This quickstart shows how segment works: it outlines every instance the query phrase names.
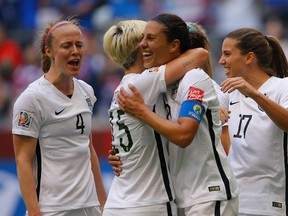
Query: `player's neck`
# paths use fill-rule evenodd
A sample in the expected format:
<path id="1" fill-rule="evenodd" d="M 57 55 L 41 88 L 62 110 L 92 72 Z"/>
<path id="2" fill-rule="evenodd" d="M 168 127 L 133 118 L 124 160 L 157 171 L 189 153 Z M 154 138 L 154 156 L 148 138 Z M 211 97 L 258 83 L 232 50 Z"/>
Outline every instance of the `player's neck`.
<path id="1" fill-rule="evenodd" d="M 64 76 L 51 76 L 51 74 L 49 73 L 47 73 L 43 76 L 53 85 L 61 92 L 65 95 L 73 95 L 74 87 L 73 77 Z"/>
<path id="2" fill-rule="evenodd" d="M 259 89 L 270 77 L 269 75 L 264 72 L 260 72 L 258 73 L 250 73 L 247 77 L 246 79 L 248 83 L 254 87 L 255 89 Z"/>

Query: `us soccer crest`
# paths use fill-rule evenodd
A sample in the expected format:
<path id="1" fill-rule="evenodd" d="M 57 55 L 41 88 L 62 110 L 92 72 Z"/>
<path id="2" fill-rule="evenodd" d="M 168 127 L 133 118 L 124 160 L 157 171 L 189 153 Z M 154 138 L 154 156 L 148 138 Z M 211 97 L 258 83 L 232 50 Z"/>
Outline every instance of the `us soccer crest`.
<path id="1" fill-rule="evenodd" d="M 88 97 L 87 96 L 86 100 L 88 107 L 89 105 L 89 107 L 91 111 L 93 107 L 92 104 L 91 99 Z"/>

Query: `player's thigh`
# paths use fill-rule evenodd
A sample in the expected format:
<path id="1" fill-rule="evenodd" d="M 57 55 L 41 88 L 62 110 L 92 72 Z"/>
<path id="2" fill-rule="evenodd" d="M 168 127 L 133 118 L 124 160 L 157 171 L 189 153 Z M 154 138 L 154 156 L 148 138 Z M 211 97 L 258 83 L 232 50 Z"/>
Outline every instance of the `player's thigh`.
<path id="1" fill-rule="evenodd" d="M 102 216 L 116 216 L 114 215 L 121 216 L 136 216 L 134 215 L 141 216 L 177 216 L 177 208 L 175 203 L 173 202 L 171 202 L 167 204 L 161 204 L 157 205 L 140 207 L 128 208 L 105 208 Z"/>
<path id="2" fill-rule="evenodd" d="M 197 204 L 190 207 L 184 209 L 184 215 L 187 216 L 200 216 L 198 215 L 213 216 L 217 215 L 224 216 L 238 216 L 238 205 L 239 201 L 238 197 L 227 201 L 228 200 L 222 201 L 215 201 Z"/>

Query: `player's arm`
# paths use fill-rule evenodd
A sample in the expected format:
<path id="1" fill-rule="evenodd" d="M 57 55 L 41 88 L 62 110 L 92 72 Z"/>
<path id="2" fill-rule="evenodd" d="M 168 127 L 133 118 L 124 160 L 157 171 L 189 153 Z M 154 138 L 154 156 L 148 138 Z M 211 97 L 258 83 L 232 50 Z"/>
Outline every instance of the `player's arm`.
<path id="1" fill-rule="evenodd" d="M 226 154 L 227 156 L 229 153 L 229 152 L 231 144 L 229 135 L 228 126 L 229 125 L 226 125 L 222 126 L 222 128 L 221 141 Z"/>
<path id="2" fill-rule="evenodd" d="M 121 89 L 121 94 L 118 95 L 118 101 L 121 109 L 137 117 L 145 122 L 151 127 L 170 141 L 180 147 L 184 148 L 188 146 L 192 141 L 198 129 L 199 124 L 201 120 L 202 116 L 201 117 L 197 120 L 194 118 L 189 117 L 188 113 L 194 110 L 189 110 L 190 103 L 195 103 L 190 101 L 183 103 L 178 120 L 174 122 L 161 117 L 149 109 L 144 103 L 141 95 L 134 86 L 130 85 L 129 87 L 133 94 L 131 95 L 127 93 L 124 89 Z M 204 110 L 203 109 L 201 115 L 203 115 Z"/>
<path id="3" fill-rule="evenodd" d="M 222 92 L 226 92 L 230 93 L 236 89 L 242 93 L 244 95 L 253 99 L 265 112 L 269 117 L 278 127 L 287 132 L 288 132 L 288 110 L 274 101 L 270 99 L 264 95 L 252 86 L 245 80 L 241 77 L 232 77 L 234 78 L 229 78 L 223 81 L 221 85 Z"/>
<path id="4" fill-rule="evenodd" d="M 114 173 L 114 175 L 119 176 L 122 171 L 122 166 L 121 168 L 122 162 L 122 161 L 120 157 L 116 155 L 113 149 L 109 150 L 109 152 L 108 161 L 112 168 Z"/>
<path id="5" fill-rule="evenodd" d="M 42 215 L 39 207 L 38 200 L 36 192 L 36 186 L 35 179 L 33 173 L 33 161 L 35 158 L 36 147 L 37 143 L 37 139 L 32 137 L 25 136 L 19 135 L 13 135 L 13 144 L 16 163 L 18 178 L 19 184 L 25 204 L 29 215 L 38 216 Z"/>
<path id="6" fill-rule="evenodd" d="M 202 48 L 196 48 L 194 49 L 190 49 L 186 51 L 177 58 L 172 60 L 166 64 L 165 78 L 166 84 L 167 85 L 168 85 L 178 80 L 184 76 L 187 72 L 193 69 L 201 66 L 205 61 L 209 55 L 208 51 Z"/>
<path id="7" fill-rule="evenodd" d="M 254 99 L 258 105 L 262 108 L 272 121 L 281 129 L 286 132 L 288 132 L 288 109 L 278 104 L 274 101 L 270 99 L 264 95 L 259 92 L 251 99 Z"/>
<path id="8" fill-rule="evenodd" d="M 93 143 L 92 138 L 92 133 L 90 136 L 90 145 L 91 163 L 92 170 L 94 177 L 95 184 L 96 186 L 97 194 L 100 204 L 100 209 L 103 210 L 107 197 L 101 173 L 100 166 L 97 154 L 92 143 Z"/>

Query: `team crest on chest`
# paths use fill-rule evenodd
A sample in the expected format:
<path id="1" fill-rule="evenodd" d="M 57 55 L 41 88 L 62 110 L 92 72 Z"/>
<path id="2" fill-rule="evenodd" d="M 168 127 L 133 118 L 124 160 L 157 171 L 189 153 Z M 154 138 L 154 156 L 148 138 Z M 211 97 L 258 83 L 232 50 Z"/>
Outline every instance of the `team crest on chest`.
<path id="1" fill-rule="evenodd" d="M 265 112 L 262 107 L 258 105 L 258 109 L 263 112 Z M 265 96 L 268 98 L 267 94 L 265 92 L 264 95 Z"/>
<path id="2" fill-rule="evenodd" d="M 32 123 L 33 115 L 32 113 L 26 111 L 20 110 L 18 121 L 18 125 L 19 127 L 23 127 L 29 129 Z"/>
<path id="3" fill-rule="evenodd" d="M 93 108 L 92 103 L 90 97 L 86 96 L 85 95 L 86 98 L 85 99 L 89 108 L 91 109 L 89 110 L 92 110 L 92 106 Z"/>
<path id="4" fill-rule="evenodd" d="M 117 103 L 117 98 L 115 94 L 112 99 L 112 103 L 115 104 Z M 119 93 L 118 91 L 117 95 L 117 97 Z"/>

